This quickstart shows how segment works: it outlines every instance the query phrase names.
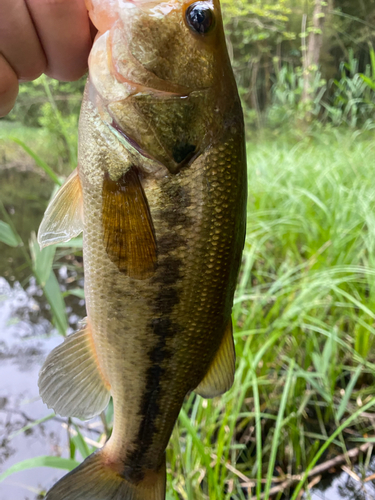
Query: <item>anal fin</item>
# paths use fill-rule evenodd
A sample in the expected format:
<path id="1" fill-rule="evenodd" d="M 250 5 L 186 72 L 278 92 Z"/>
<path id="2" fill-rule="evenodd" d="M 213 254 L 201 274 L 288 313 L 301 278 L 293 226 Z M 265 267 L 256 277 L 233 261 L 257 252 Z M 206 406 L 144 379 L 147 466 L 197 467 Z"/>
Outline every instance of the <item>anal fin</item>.
<path id="1" fill-rule="evenodd" d="M 207 373 L 201 382 L 195 390 L 196 393 L 205 398 L 211 398 L 222 395 L 224 393 L 233 385 L 235 368 L 235 349 L 234 347 L 232 322 L 230 318 L 221 345 Z"/>
<path id="2" fill-rule="evenodd" d="M 41 248 L 43 248 L 49 245 L 68 241 L 72 238 L 78 236 L 83 230 L 83 204 L 82 191 L 77 168 L 76 168 L 57 192 L 51 201 L 45 213 L 38 232 L 38 242 Z"/>
<path id="3" fill-rule="evenodd" d="M 100 371 L 93 345 L 89 327 L 87 323 L 81 330 L 65 338 L 64 342 L 53 350 L 47 358 L 41 370 L 38 383 L 40 394 L 44 402 L 58 414 L 65 417 L 76 417 L 87 420 L 101 413 L 107 406 L 110 398 L 109 385 L 104 379 Z"/>

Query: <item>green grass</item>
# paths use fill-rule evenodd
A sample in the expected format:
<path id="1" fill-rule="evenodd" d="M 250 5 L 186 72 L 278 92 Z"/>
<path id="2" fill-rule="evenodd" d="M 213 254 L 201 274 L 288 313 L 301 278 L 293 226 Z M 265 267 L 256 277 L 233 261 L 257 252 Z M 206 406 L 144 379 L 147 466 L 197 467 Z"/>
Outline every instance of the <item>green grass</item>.
<path id="1" fill-rule="evenodd" d="M 373 407 L 375 356 L 373 347 L 375 330 L 375 191 L 374 174 L 375 142 L 371 135 L 345 130 L 324 129 L 314 135 L 303 136 L 295 133 L 271 136 L 264 132 L 248 144 L 249 199 L 248 204 L 248 229 L 242 268 L 233 311 L 237 360 L 236 378 L 233 388 L 222 397 L 207 401 L 193 394 L 188 397 L 180 416 L 167 451 L 168 469 L 168 500 L 239 500 L 266 495 L 283 475 L 302 474 L 312 468 L 318 460 L 325 460 L 363 442 L 364 436 L 375 435 L 371 420 L 363 413 Z M 85 438 L 78 431 L 71 443 L 71 459 L 75 459 L 75 449 L 83 456 L 94 449 L 85 445 Z M 305 487 L 303 479 L 294 491 L 286 492 L 286 498 L 296 499 L 300 488 Z M 34 253 L 35 270 L 48 257 Z M 107 413 L 107 422 L 111 423 L 111 407 Z"/>
<path id="2" fill-rule="evenodd" d="M 169 452 L 169 487 L 179 492 L 183 499 L 246 499 L 241 483 L 247 483 L 249 497 L 269 490 L 274 476 L 303 473 L 322 454 L 322 459 L 344 452 L 348 436 L 359 441 L 365 433 L 374 434 L 371 423 L 361 416 L 360 404 L 374 405 L 374 369 L 375 269 L 374 265 L 375 243 L 373 162 L 375 145 L 372 137 L 357 133 L 327 130 L 320 134 L 303 138 L 292 135 L 269 137 L 265 134 L 248 145 L 249 196 L 247 237 L 242 270 L 234 306 L 235 334 L 238 363 L 234 388 L 220 399 L 206 402 L 193 396 L 188 400 L 171 441 Z M 343 423 L 359 409 L 359 415 L 351 422 Z M 330 443 L 330 438 L 338 427 L 338 433 Z M 344 432 L 349 426 L 351 434 Z M 287 499 L 293 494 L 286 492 Z"/>
<path id="3" fill-rule="evenodd" d="M 64 166 L 59 156 L 60 152 L 56 147 L 56 142 L 47 129 L 36 127 L 28 127 L 16 122 L 10 122 L 4 119 L 0 119 L 0 155 L 1 165 L 7 164 L 9 166 L 13 165 L 31 168 L 33 162 L 27 152 L 22 150 L 22 147 L 14 142 L 11 138 L 16 138 L 31 147 L 34 152 L 36 152 L 39 157 L 44 159 L 53 169 L 56 172 L 64 171 Z"/>

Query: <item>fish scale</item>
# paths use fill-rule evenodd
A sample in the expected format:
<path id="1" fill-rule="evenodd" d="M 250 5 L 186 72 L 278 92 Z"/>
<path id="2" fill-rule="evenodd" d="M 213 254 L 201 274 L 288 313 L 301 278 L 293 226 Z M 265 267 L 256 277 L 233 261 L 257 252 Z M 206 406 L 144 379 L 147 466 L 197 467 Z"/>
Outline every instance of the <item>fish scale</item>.
<path id="1" fill-rule="evenodd" d="M 105 249 L 89 240 L 85 240 L 85 261 L 95 263 L 95 268 L 85 267 L 86 288 L 94 290 L 91 298 L 90 291 L 86 292 L 88 303 L 95 313 L 91 314 L 94 340 L 109 384 L 122 369 L 127 375 L 121 379 L 121 393 L 116 392 L 114 400 L 116 425 L 122 430 L 118 435 L 116 426 L 111 440 L 115 442 L 122 459 L 125 463 L 130 444 L 124 436 L 124 429 L 128 429 L 135 438 L 140 432 L 127 424 L 128 420 L 137 420 L 136 416 L 141 414 L 141 403 L 134 394 L 147 394 L 147 373 L 138 374 L 138 381 L 134 392 L 134 366 L 127 367 L 127 359 L 134 365 L 135 358 L 147 366 L 154 366 L 146 360 L 157 349 L 158 339 L 149 324 L 160 313 L 177 327 L 177 332 L 169 338 L 166 331 L 165 346 L 170 355 L 162 365 L 165 376 L 160 382 L 161 387 L 167 389 L 159 398 L 159 412 L 155 422 L 156 431 L 153 439 L 156 444 L 142 442 L 143 446 L 150 445 L 147 449 L 150 459 L 146 464 L 151 468 L 160 462 L 174 423 L 174 418 L 170 419 L 171 402 L 175 402 L 173 416 L 178 412 L 185 394 L 199 384 L 205 366 L 209 363 L 219 346 L 223 330 L 229 319 L 234 289 L 228 291 L 227 285 L 232 259 L 239 257 L 234 254 L 235 242 L 227 237 L 236 221 L 237 194 L 241 192 L 242 179 L 238 176 L 228 149 L 224 160 L 220 154 L 212 153 L 201 159 L 207 166 L 202 168 L 198 162 L 189 168 L 197 170 L 205 182 L 222 184 L 223 180 L 215 167 L 219 161 L 225 161 L 231 172 L 225 180 L 225 191 L 214 190 L 213 197 L 210 192 L 197 190 L 198 179 L 192 184 L 191 170 L 182 175 L 164 180 L 164 191 L 172 190 L 176 185 L 190 194 L 191 201 L 188 227 L 193 226 L 189 237 L 186 233 L 185 226 L 180 224 L 174 228 L 174 235 L 184 241 L 184 245 L 159 256 L 162 264 L 171 255 L 178 263 L 178 286 L 165 275 L 165 265 L 147 282 L 132 281 L 118 273 L 106 255 Z M 169 227 L 165 227 L 163 215 L 169 208 L 159 209 L 159 205 L 165 205 L 165 198 L 155 186 L 149 191 L 146 185 L 145 190 L 152 212 L 160 212 L 153 217 L 157 242 L 170 232 Z M 90 203 L 100 205 L 100 191 L 96 197 L 92 190 L 86 199 L 90 200 L 85 208 L 85 222 L 91 228 L 95 227 L 96 211 Z M 125 310 L 123 315 L 119 315 L 118 304 L 122 302 L 124 294 L 126 298 L 127 311 L 131 311 L 131 320 Z M 97 232 L 93 229 L 89 234 L 94 241 L 100 240 L 100 218 L 97 222 Z M 108 316 L 119 316 L 112 326 L 113 332 L 108 330 Z M 113 304 L 108 299 L 111 290 L 118 291 L 120 297 L 112 297 Z M 175 378 L 178 391 L 171 390 L 170 380 Z M 201 216 L 199 206 L 204 207 L 208 217 Z M 168 293 L 171 283 L 177 297 Z M 129 416 L 128 400 L 132 400 L 132 412 Z M 204 204 L 203 196 L 208 196 L 211 202 Z M 129 344 L 123 342 L 123 336 L 127 336 Z M 97 272 L 98 266 L 108 272 Z M 199 260 L 199 253 L 204 253 L 204 258 Z M 160 410 L 165 405 L 168 412 Z M 113 360 L 113 351 L 118 354 Z M 90 212 L 94 214 L 93 221 Z"/>
<path id="2" fill-rule="evenodd" d="M 39 233 L 41 246 L 67 240 L 83 231 L 83 246 L 87 319 L 81 330 L 69 337 L 49 355 L 41 372 L 39 384 L 43 400 L 62 415 L 89 418 L 105 409 L 111 394 L 114 407 L 113 433 L 105 446 L 55 485 L 46 496 L 48 500 L 165 500 L 165 450 L 185 397 L 191 390 L 205 397 L 215 397 L 229 389 L 233 381 L 235 357 L 231 321 L 231 310 L 244 241 L 246 214 L 246 167 L 242 111 L 226 49 L 218 0 L 198 1 L 184 0 L 119 2 L 112 0 L 106 5 L 112 12 L 105 12 L 103 1 L 89 0 L 90 15 L 100 30 L 90 57 L 90 75 L 83 100 L 79 128 L 79 165 L 48 208 Z M 197 19 L 205 19 L 204 27 L 194 32 Z M 180 43 L 166 45 L 166 41 L 178 36 Z M 200 11 L 188 22 L 189 12 Z"/>

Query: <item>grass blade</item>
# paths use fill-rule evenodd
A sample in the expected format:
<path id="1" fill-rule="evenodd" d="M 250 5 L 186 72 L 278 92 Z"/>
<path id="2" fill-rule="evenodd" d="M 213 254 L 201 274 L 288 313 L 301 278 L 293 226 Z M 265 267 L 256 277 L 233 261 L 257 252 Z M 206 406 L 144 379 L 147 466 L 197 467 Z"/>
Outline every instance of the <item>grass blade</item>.
<path id="1" fill-rule="evenodd" d="M 38 467 L 48 467 L 71 471 L 80 464 L 75 460 L 58 457 L 48 456 L 42 456 L 31 459 L 28 459 L 20 462 L 12 466 L 6 471 L 0 475 L 0 482 L 1 482 L 12 474 L 25 470 Z"/>
<path id="2" fill-rule="evenodd" d="M 36 239 L 35 233 L 32 233 L 30 241 L 30 250 L 32 257 L 33 267 L 34 273 L 39 283 L 43 289 L 44 293 L 51 308 L 55 323 L 61 335 L 66 335 L 68 324 L 65 308 L 65 304 L 62 293 L 60 290 L 59 284 L 52 268 L 53 260 L 57 246 L 52 245 L 40 250 L 39 245 Z"/>
<path id="3" fill-rule="evenodd" d="M 22 141 L 19 139 L 12 137 L 11 140 L 17 144 L 21 146 L 28 155 L 33 158 L 37 165 L 45 171 L 45 172 L 51 179 L 54 183 L 60 186 L 62 183 L 58 177 L 50 167 L 30 148 Z"/>
<path id="4" fill-rule="evenodd" d="M 26 431 L 27 431 L 40 424 L 50 420 L 56 417 L 56 416 L 55 412 L 44 417 L 34 421 L 28 424 L 12 434 L 8 437 L 8 441 L 9 441 L 19 435 Z"/>
<path id="5" fill-rule="evenodd" d="M 17 236 L 13 231 L 11 227 L 8 223 L 5 222 L 0 220 L 0 241 L 12 247 L 17 247 L 20 243 L 18 238 Z"/>
<path id="6" fill-rule="evenodd" d="M 44 288 L 52 270 L 53 261 L 56 250 L 56 245 L 51 245 L 46 247 L 41 250 L 37 241 L 35 233 L 32 233 L 30 240 L 30 250 L 32 257 L 34 272 L 37 277 L 39 284 Z"/>
<path id="7" fill-rule="evenodd" d="M 53 272 L 51 272 L 43 290 L 48 301 L 50 305 L 56 325 L 61 335 L 65 336 L 68 327 L 68 323 L 65 309 L 65 305 L 56 276 Z"/>
<path id="8" fill-rule="evenodd" d="M 75 444 L 83 459 L 87 458 L 91 453 L 91 452 L 88 445 L 85 440 L 78 426 L 74 425 L 75 430 L 77 434 L 77 435 L 70 438 Z"/>
<path id="9" fill-rule="evenodd" d="M 363 413 L 367 411 L 370 408 L 375 405 L 375 398 L 373 398 L 367 404 L 360 408 L 347 419 L 343 423 L 327 440 L 324 444 L 319 450 L 314 457 L 305 471 L 303 476 L 293 493 L 291 500 L 296 500 L 300 491 L 308 477 L 308 475 L 311 470 L 316 464 L 325 451 L 339 434 L 355 420 Z"/>
<path id="10" fill-rule="evenodd" d="M 337 422 L 339 422 L 347 409 L 348 403 L 352 394 L 353 390 L 362 371 L 363 367 L 362 365 L 358 365 L 358 366 L 355 372 L 352 376 L 348 385 L 346 388 L 344 396 L 338 408 L 336 416 Z"/>
<path id="11" fill-rule="evenodd" d="M 259 394 L 257 378 L 255 372 L 253 372 L 253 378 L 252 382 L 254 399 L 255 418 L 256 432 L 256 444 L 257 478 L 256 491 L 257 499 L 259 500 L 261 495 L 262 465 L 262 437 L 261 420 L 261 416 Z"/>
<path id="12" fill-rule="evenodd" d="M 277 450 L 279 443 L 279 439 L 283 422 L 285 409 L 294 371 L 295 361 L 291 359 L 290 363 L 286 383 L 283 392 L 279 410 L 272 442 L 271 452 L 267 474 L 267 479 L 264 496 L 266 498 L 270 497 L 269 496 L 276 458 Z"/>

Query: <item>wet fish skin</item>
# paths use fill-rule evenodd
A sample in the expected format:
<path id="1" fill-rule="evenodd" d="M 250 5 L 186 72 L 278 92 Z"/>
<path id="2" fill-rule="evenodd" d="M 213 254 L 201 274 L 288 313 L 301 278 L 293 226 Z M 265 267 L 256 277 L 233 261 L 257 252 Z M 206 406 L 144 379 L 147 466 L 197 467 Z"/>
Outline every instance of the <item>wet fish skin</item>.
<path id="1" fill-rule="evenodd" d="M 165 496 L 165 450 L 186 393 L 194 389 L 207 398 L 228 390 L 233 378 L 234 356 L 230 315 L 244 240 L 246 213 L 246 161 L 242 112 L 226 49 L 218 1 L 197 2 L 211 9 L 216 17 L 214 29 L 207 37 L 190 32 L 184 17 L 192 1 L 147 2 L 139 0 L 127 3 L 126 13 L 112 0 L 107 5 L 113 9 L 105 14 L 100 10 L 105 2 L 90 0 L 91 16 L 101 32 L 109 28 L 104 45 L 99 39 L 94 46 L 90 62 L 90 76 L 83 101 L 79 131 L 79 166 L 76 181 L 80 186 L 83 211 L 85 288 L 88 322 L 76 339 L 66 340 L 58 352 L 52 352 L 41 372 L 40 386 L 43 399 L 57 411 L 85 417 L 99 412 L 106 403 L 107 391 L 112 395 L 114 403 L 114 426 L 112 436 L 105 446 L 59 482 L 47 495 L 47 500 L 163 500 Z M 44 245 L 43 234 L 57 234 L 58 220 L 50 231 L 45 231 L 48 221 L 42 227 L 40 238 Z M 73 372 L 77 387 L 68 390 L 63 380 L 71 380 Z M 79 231 L 79 224 L 73 224 L 73 230 Z"/>
<path id="2" fill-rule="evenodd" d="M 97 187 L 82 181 L 87 229 L 84 254 L 87 305 L 94 338 L 100 335 L 98 358 L 107 379 L 111 381 L 111 390 L 115 403 L 115 436 L 118 423 L 124 444 L 119 454 L 126 453 L 133 445 L 128 442 L 127 434 L 143 447 L 144 439 L 139 440 L 139 426 L 143 425 L 151 435 L 152 424 L 136 417 L 150 412 L 152 392 L 159 389 L 157 406 L 174 411 L 169 418 L 164 412 L 157 416 L 156 428 L 159 422 L 165 422 L 165 436 L 157 438 L 159 460 L 163 453 L 180 407 L 187 392 L 198 386 L 219 346 L 230 317 L 233 296 L 242 246 L 244 218 L 238 216 L 238 206 L 244 183 L 243 172 L 232 169 L 235 155 L 241 161 L 241 144 L 236 145 L 235 138 L 227 137 L 228 143 L 211 149 L 176 176 L 166 175 L 158 180 L 145 178 L 143 185 L 149 204 L 158 245 L 158 266 L 154 275 L 146 280 L 131 280 L 110 263 L 104 245 L 100 218 L 102 176 L 98 174 Z M 218 162 L 224 162 L 229 171 L 223 176 Z M 156 455 L 154 446 L 150 451 L 153 461 Z M 129 393 L 132 404 L 130 409 L 128 403 Z M 146 395 L 144 404 L 140 395 Z M 225 147 L 224 160 L 221 150 Z M 118 437 L 113 440 L 118 445 Z"/>

